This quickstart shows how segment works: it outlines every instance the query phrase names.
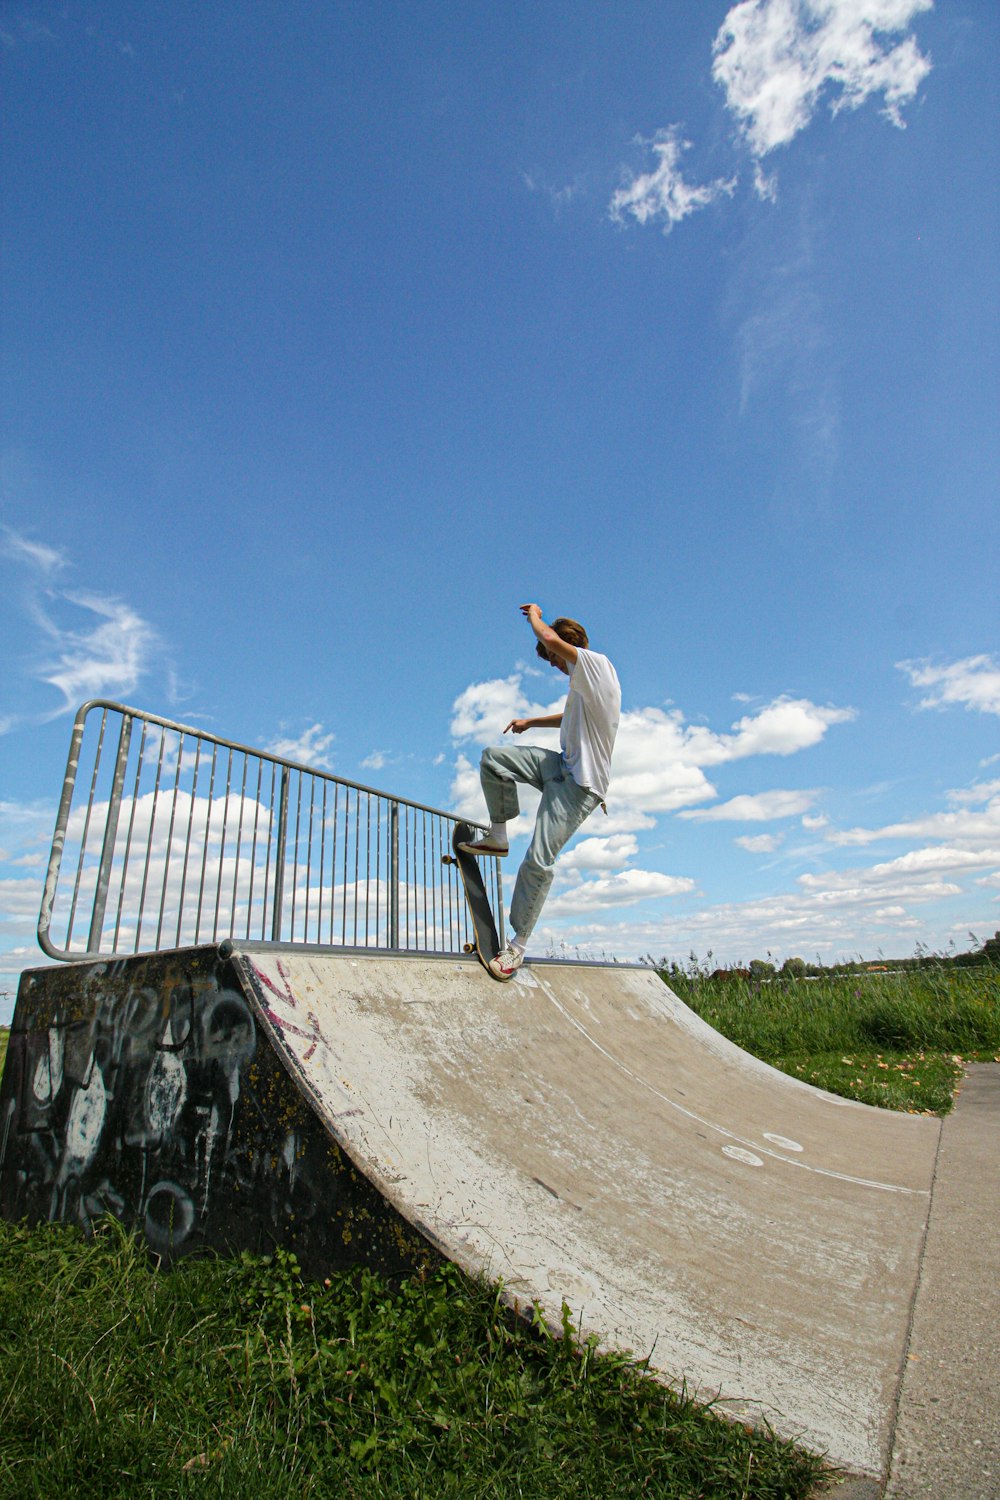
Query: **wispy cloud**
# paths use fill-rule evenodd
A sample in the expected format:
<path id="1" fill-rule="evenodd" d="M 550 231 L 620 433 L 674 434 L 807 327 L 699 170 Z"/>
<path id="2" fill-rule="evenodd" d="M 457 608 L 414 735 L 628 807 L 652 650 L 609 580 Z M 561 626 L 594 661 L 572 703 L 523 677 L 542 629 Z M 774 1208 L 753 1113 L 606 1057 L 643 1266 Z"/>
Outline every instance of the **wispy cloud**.
<path id="1" fill-rule="evenodd" d="M 610 208 L 611 218 L 620 224 L 629 216 L 641 225 L 654 221 L 663 223 L 665 232 L 697 210 L 706 207 L 722 196 L 732 196 L 737 180 L 735 176 L 698 186 L 685 181 L 679 166 L 681 154 L 690 148 L 690 142 L 681 139 L 679 126 L 672 126 L 658 132 L 651 141 L 641 141 L 643 145 L 650 147 L 657 161 L 653 170 L 634 177 L 613 195 Z"/>
<path id="2" fill-rule="evenodd" d="M 62 693 L 64 702 L 59 712 L 76 707 L 82 700 L 100 697 L 127 697 L 133 694 L 145 672 L 157 642 L 156 632 L 131 606 L 120 600 L 95 594 L 64 594 L 64 600 L 98 621 L 78 630 L 55 626 L 59 647 L 55 657 L 42 668 L 41 678 Z"/>
<path id="3" fill-rule="evenodd" d="M 285 732 L 266 746 L 267 751 L 281 758 L 322 770 L 332 770 L 330 750 L 335 738 L 333 732 L 326 732 L 322 723 L 318 722 L 309 726 L 298 735 L 290 736 Z M 280 729 L 286 730 L 283 724 Z"/>
<path id="4" fill-rule="evenodd" d="M 15 561 L 27 563 L 42 574 L 51 575 L 61 570 L 65 565 L 66 559 L 62 552 L 45 544 L 25 537 L 8 527 L 0 527 L 0 550 L 8 557 Z"/>
<path id="5" fill-rule="evenodd" d="M 616 874 L 586 881 L 551 899 L 546 905 L 546 917 L 557 917 L 635 905 L 642 901 L 686 894 L 694 889 L 694 881 L 686 877 L 674 877 L 652 871 L 625 870 Z"/>
<path id="6" fill-rule="evenodd" d="M 916 841 L 939 839 L 952 846 L 959 845 L 967 847 L 1000 846 L 1000 787 L 995 792 L 986 788 L 982 797 L 964 798 L 958 793 L 948 793 L 948 800 L 956 810 L 930 813 L 874 828 L 859 827 L 845 830 L 827 829 L 825 833 L 826 842 L 838 846 L 860 846 L 889 841 Z M 973 806 L 961 804 L 973 801 Z"/>
<path id="7" fill-rule="evenodd" d="M 783 841 L 783 834 L 761 834 L 750 836 L 741 836 L 733 840 L 736 844 L 751 853 L 760 854 L 767 854 L 774 853 L 780 846 Z"/>
<path id="8" fill-rule="evenodd" d="M 96 591 L 67 588 L 60 579 L 73 568 L 64 551 L 5 527 L 0 532 L 0 554 L 20 568 L 23 584 L 17 591 L 22 609 L 38 637 L 38 645 L 25 654 L 26 673 L 59 692 L 63 701 L 43 717 L 51 718 L 77 707 L 82 700 L 98 697 L 122 698 L 131 696 L 163 648 L 157 631 L 128 601 Z M 0 731 L 8 731 L 21 721 L 14 716 L 0 723 Z"/>
<path id="9" fill-rule="evenodd" d="M 946 664 L 937 664 L 926 660 L 897 662 L 898 669 L 906 673 L 914 686 L 929 690 L 918 706 L 925 709 L 959 705 L 973 710 L 1000 715 L 1000 664 L 989 655 L 981 654 Z"/>
<path id="10" fill-rule="evenodd" d="M 818 794 L 816 791 L 774 790 L 763 793 L 739 795 L 724 802 L 705 809 L 691 809 L 678 813 L 679 818 L 708 821 L 768 822 L 775 819 L 799 816 L 811 808 Z"/>
<path id="11" fill-rule="evenodd" d="M 884 114 L 896 126 L 903 127 L 902 108 L 913 100 L 932 66 L 910 33 L 905 35 L 918 15 L 932 8 L 932 0 L 744 0 L 729 10 L 714 43 L 713 76 L 724 90 L 726 102 L 755 158 L 787 145 L 810 124 L 823 99 L 829 99 L 831 113 L 858 108 L 874 96 L 882 96 Z"/>

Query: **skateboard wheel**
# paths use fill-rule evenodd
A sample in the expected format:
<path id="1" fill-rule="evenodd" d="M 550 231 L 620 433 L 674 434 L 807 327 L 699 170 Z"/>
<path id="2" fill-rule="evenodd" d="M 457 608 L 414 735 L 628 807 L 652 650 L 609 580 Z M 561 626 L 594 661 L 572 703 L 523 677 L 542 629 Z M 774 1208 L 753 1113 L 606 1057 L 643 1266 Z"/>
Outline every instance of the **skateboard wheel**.
<path id="1" fill-rule="evenodd" d="M 467 955 L 475 951 L 475 944 L 470 942 L 463 945 L 463 950 Z"/>

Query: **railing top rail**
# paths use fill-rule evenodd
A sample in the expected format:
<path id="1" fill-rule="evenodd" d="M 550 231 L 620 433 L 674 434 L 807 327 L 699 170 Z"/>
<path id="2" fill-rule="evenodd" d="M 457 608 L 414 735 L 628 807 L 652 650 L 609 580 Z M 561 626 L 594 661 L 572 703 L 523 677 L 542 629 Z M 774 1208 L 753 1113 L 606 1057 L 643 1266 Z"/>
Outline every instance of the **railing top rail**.
<path id="1" fill-rule="evenodd" d="M 358 792 L 454 822 L 461 815 L 367 785 L 308 764 L 218 736 L 204 729 L 174 721 L 159 715 L 111 700 L 96 698 L 83 703 L 75 716 L 74 728 L 82 728 L 88 713 L 95 709 L 110 710 L 185 736 L 192 736 L 220 747 L 295 771 L 304 772 L 319 779 L 345 787 Z"/>

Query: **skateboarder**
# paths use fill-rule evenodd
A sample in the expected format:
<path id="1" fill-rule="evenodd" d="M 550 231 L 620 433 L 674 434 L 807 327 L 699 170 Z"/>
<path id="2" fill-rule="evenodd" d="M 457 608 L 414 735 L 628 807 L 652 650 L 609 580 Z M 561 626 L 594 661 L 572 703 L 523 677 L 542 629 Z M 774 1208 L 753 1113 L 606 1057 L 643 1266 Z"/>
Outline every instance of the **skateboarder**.
<path id="1" fill-rule="evenodd" d="M 610 777 L 610 762 L 620 716 L 621 690 L 615 670 L 608 658 L 590 650 L 586 629 L 574 619 L 557 618 L 551 626 L 544 622 L 539 605 L 531 603 L 520 606 L 537 639 L 536 653 L 571 679 L 564 711 L 552 715 L 512 720 L 503 731 L 519 735 L 532 728 L 560 727 L 560 750 L 510 746 L 488 748 L 482 754 L 480 775 L 491 823 L 486 837 L 460 846 L 473 854 L 500 856 L 508 854 L 507 821 L 519 815 L 518 782 L 534 785 L 541 793 L 533 836 L 518 873 L 509 913 L 511 934 L 506 947 L 488 965 L 497 979 L 510 979 L 523 962 L 525 948 L 552 883 L 555 859 L 567 841 L 596 807 L 603 804 Z"/>

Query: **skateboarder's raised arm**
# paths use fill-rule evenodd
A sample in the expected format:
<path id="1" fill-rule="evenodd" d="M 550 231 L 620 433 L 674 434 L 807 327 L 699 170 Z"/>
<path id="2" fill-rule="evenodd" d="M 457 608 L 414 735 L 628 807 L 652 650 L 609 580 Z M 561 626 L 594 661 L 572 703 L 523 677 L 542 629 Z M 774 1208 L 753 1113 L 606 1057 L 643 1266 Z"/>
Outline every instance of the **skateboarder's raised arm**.
<path id="1" fill-rule="evenodd" d="M 521 605 L 521 610 L 527 619 L 542 649 L 553 664 L 563 664 L 564 669 L 569 673 L 577 659 L 577 647 L 561 637 L 543 620 L 540 608 L 535 602 Z M 536 727 L 540 726 L 540 721 L 535 721 Z"/>

